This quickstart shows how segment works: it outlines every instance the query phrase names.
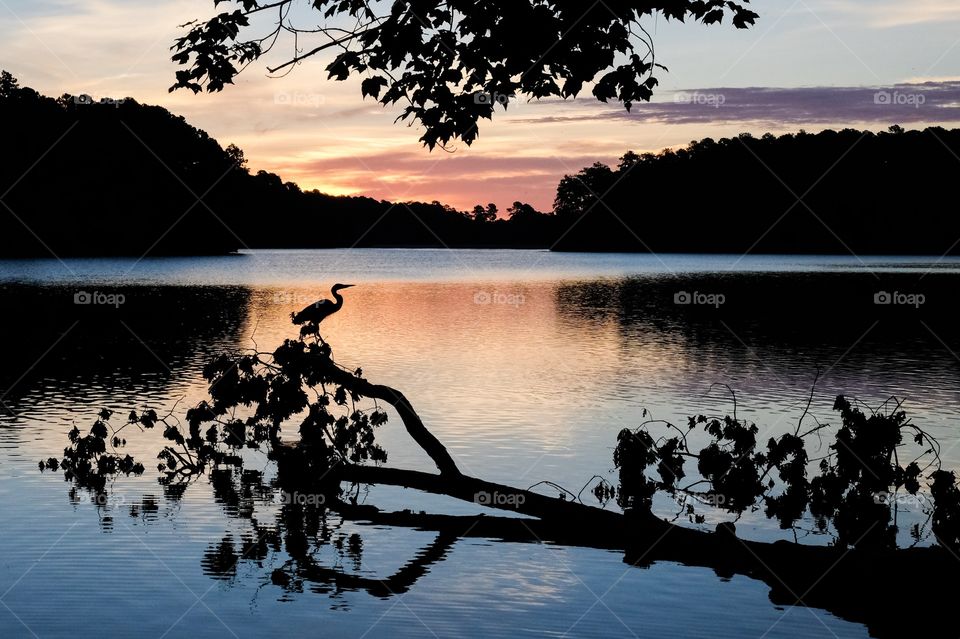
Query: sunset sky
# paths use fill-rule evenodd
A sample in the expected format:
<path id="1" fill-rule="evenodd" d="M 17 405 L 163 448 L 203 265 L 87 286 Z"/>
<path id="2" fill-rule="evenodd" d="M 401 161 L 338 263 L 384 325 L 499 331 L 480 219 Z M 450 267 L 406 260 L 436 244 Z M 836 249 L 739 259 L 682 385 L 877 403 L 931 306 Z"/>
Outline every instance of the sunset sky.
<path id="1" fill-rule="evenodd" d="M 219 95 L 168 94 L 175 69 L 168 47 L 181 31 L 176 25 L 214 14 L 212 0 L 175 0 L 159 3 L 140 0 L 0 0 L 0 66 L 12 72 L 22 83 L 48 95 L 87 93 L 97 98 L 131 96 L 142 102 L 163 105 L 226 144 L 235 143 L 245 150 L 251 168 L 270 170 L 305 187 L 338 194 L 364 194 L 390 200 L 438 200 L 462 208 L 493 201 L 503 210 L 516 199 L 550 210 L 557 182 L 564 175 L 596 161 L 612 163 L 627 150 L 654 151 L 706 136 L 721 137 L 748 131 L 755 134 L 852 126 L 879 130 L 898 122 L 909 129 L 934 124 L 953 127 L 960 119 L 960 3 L 955 0 L 870 0 L 767 0 L 752 3 L 761 20 L 750 30 L 652 20 L 647 28 L 655 37 L 658 60 L 671 70 L 658 74 L 661 84 L 655 102 L 626 113 L 619 104 L 600 105 L 585 91 L 579 100 L 511 103 L 509 113 L 481 123 L 479 138 L 470 149 L 461 143 L 454 152 L 425 150 L 418 141 L 420 130 L 393 123 L 401 108 L 384 108 L 360 95 L 359 80 L 328 82 L 323 68 L 330 58 L 313 58 L 282 79 L 268 79 L 263 59 Z M 293 43 L 270 54 L 269 62 L 284 61 Z M 893 97 L 886 104 L 877 91 Z"/>

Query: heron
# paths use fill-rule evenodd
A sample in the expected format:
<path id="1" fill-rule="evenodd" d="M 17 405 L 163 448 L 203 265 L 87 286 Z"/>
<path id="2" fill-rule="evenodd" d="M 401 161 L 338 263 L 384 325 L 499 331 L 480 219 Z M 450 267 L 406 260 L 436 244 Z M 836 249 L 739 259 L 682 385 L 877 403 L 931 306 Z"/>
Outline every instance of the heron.
<path id="1" fill-rule="evenodd" d="M 338 291 L 354 286 L 351 284 L 343 284 L 337 283 L 331 288 L 331 293 L 335 301 L 333 302 L 327 299 L 322 299 L 309 305 L 296 314 L 292 314 L 293 323 L 297 325 L 301 325 L 305 324 L 318 326 L 323 320 L 341 309 L 343 304 L 343 298 Z"/>

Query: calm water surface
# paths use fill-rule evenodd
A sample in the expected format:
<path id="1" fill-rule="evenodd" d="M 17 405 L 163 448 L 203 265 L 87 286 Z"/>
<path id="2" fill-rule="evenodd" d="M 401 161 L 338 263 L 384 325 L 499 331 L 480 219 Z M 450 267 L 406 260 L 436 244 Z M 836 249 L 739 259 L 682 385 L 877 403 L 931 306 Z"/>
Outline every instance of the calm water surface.
<path id="1" fill-rule="evenodd" d="M 737 391 L 737 414 L 757 423 L 763 437 L 794 428 L 819 369 L 811 413 L 828 422 L 834 397 L 841 392 L 877 405 L 893 394 L 904 399 L 910 416 L 940 439 L 948 467 L 959 468 L 960 332 L 954 320 L 960 261 L 923 258 L 660 256 L 563 254 L 535 251 L 344 250 L 340 251 L 263 251 L 218 258 L 0 261 L 0 317 L 8 360 L 0 378 L 0 636 L 258 637 L 272 635 L 368 637 L 669 636 L 863 637 L 867 629 L 818 610 L 776 607 L 765 584 L 742 577 L 724 580 L 708 569 L 665 563 L 630 568 L 619 553 L 546 545 L 459 539 L 409 589 L 386 596 L 332 584 L 306 583 L 298 590 L 273 585 L 270 574 L 288 559 L 282 548 L 230 562 L 230 547 L 242 548 L 248 533 L 232 502 L 203 480 L 172 500 L 149 469 L 142 478 L 117 481 L 113 502 L 100 508 L 53 474 L 37 472 L 37 460 L 59 454 L 71 425 L 89 426 L 98 408 L 186 406 L 204 396 L 200 367 L 213 353 L 255 345 L 267 351 L 292 333 L 288 314 L 323 296 L 334 281 L 354 283 L 343 310 L 324 324 L 339 363 L 362 367 L 367 378 L 401 388 L 466 473 L 525 487 L 547 479 L 577 492 L 596 474 L 609 478 L 616 433 L 643 421 L 643 411 L 680 423 L 696 413 L 724 414 L 734 409 L 724 383 Z M 314 555 L 318 564 L 373 579 L 391 576 L 435 543 L 435 533 L 329 520 Z M 376 488 L 361 498 L 387 509 L 407 507 L 458 514 L 477 512 L 467 503 Z M 394 465 L 429 470 L 430 463 L 393 419 L 378 434 Z M 740 534 L 760 540 L 806 536 L 804 531 L 781 531 L 758 512 L 741 520 Z M 155 432 L 131 437 L 130 451 L 149 463 L 161 445 Z M 247 494 L 242 501 L 266 523 L 278 504 Z M 266 457 L 251 456 L 246 467 L 272 471 Z M 672 517 L 678 505 L 662 501 L 657 508 Z M 123 304 L 74 302 L 80 296 Z M 807 543 L 828 543 L 824 536 L 808 535 Z M 709 512 L 708 527 L 723 518 Z"/>

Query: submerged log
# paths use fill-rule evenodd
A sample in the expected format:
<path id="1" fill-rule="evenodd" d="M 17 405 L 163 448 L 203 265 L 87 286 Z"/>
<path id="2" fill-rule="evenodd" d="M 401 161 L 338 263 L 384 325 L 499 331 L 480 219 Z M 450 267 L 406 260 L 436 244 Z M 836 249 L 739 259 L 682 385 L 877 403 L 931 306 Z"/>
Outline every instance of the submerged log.
<path id="1" fill-rule="evenodd" d="M 790 541 L 762 542 L 738 538 L 733 524 L 721 524 L 714 533 L 674 525 L 646 511 L 619 513 L 461 474 L 441 442 L 429 432 L 404 395 L 389 387 L 373 385 L 343 370 L 340 383 L 359 393 L 392 404 L 411 435 L 440 469 L 440 475 L 411 470 L 343 464 L 335 470 L 337 479 L 354 483 L 391 485 L 442 495 L 487 507 L 513 512 L 526 517 L 456 516 L 409 512 L 382 512 L 375 508 L 338 502 L 331 507 L 346 518 L 382 525 L 411 527 L 441 533 L 445 547 L 451 538 L 478 537 L 529 543 L 549 543 L 624 552 L 624 562 L 639 567 L 663 560 L 712 569 L 722 578 L 740 574 L 762 581 L 770 587 L 770 600 L 777 605 L 821 608 L 853 622 L 865 624 L 875 637 L 894 637 L 923 628 L 939 629 L 954 626 L 953 607 L 960 598 L 960 583 L 956 578 L 960 558 L 943 546 L 897 549 L 849 548 L 804 545 Z M 905 609 L 888 606 L 891 601 L 902 603 Z"/>
<path id="2" fill-rule="evenodd" d="M 453 477 L 403 469 L 370 466 L 344 465 L 336 471 L 340 480 L 366 484 L 382 484 L 409 488 L 446 496 L 484 506 L 513 512 L 550 521 L 583 519 L 593 525 L 620 525 L 623 516 L 614 512 L 588 506 L 578 502 L 562 500 L 530 491 L 461 474 Z"/>
<path id="3" fill-rule="evenodd" d="M 734 526 L 721 524 L 713 533 L 675 525 L 648 514 L 619 514 L 583 505 L 578 517 L 535 519 L 484 515 L 458 516 L 410 512 L 383 512 L 375 507 L 336 503 L 330 508 L 345 518 L 364 524 L 407 527 L 436 532 L 447 542 L 452 538 L 484 538 L 520 543 L 544 543 L 623 552 L 623 562 L 638 568 L 665 561 L 711 569 L 722 579 L 743 575 L 764 582 L 770 589 L 770 601 L 779 606 L 800 606 L 823 609 L 843 619 L 865 625 L 874 637 L 902 637 L 934 630 L 956 635 L 955 606 L 960 599 L 960 584 L 956 578 L 960 564 L 960 559 L 941 546 L 892 550 L 846 549 L 829 546 L 810 546 L 788 541 L 762 542 L 737 538 Z"/>

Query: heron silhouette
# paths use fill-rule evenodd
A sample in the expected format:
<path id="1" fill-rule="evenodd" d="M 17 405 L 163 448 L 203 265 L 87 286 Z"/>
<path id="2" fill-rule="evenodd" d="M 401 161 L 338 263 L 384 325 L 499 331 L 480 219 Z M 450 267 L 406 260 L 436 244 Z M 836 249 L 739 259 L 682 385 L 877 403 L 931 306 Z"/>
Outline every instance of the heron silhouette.
<path id="1" fill-rule="evenodd" d="M 312 330 L 313 333 L 319 336 L 319 325 L 322 321 L 342 308 L 343 304 L 343 298 L 338 291 L 354 286 L 351 284 L 344 284 L 336 283 L 331 289 L 331 293 L 335 301 L 331 301 L 327 299 L 322 299 L 315 302 L 306 307 L 299 312 L 292 315 L 292 320 L 295 325 L 304 325 L 301 334 L 305 330 Z"/>

